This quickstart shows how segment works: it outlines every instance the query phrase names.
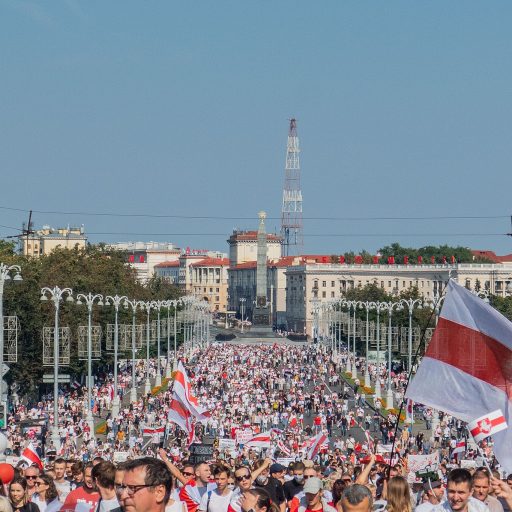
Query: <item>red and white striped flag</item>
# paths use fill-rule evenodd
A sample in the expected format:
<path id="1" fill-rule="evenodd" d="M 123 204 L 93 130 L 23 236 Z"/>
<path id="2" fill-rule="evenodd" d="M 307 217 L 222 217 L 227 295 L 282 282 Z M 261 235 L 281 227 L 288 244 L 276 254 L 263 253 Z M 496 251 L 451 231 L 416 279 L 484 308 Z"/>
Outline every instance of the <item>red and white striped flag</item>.
<path id="1" fill-rule="evenodd" d="M 170 404 L 170 408 L 168 412 L 168 421 L 174 423 L 187 433 L 188 441 L 189 446 L 193 442 L 195 429 L 192 416 L 189 410 L 178 400 L 174 399 L 174 395 Z"/>
<path id="2" fill-rule="evenodd" d="M 368 430 L 365 430 L 365 437 L 367 442 L 368 448 L 368 452 L 370 453 L 374 453 L 375 451 L 375 443 Z"/>
<path id="3" fill-rule="evenodd" d="M 512 367 L 509 363 L 512 357 L 512 323 L 489 305 L 463 287 L 450 280 L 447 293 L 436 329 L 416 374 L 409 386 L 406 394 L 407 398 L 445 412 L 468 423 L 474 420 L 475 416 L 482 418 L 489 416 L 489 411 L 502 410 L 505 420 L 512 418 Z M 512 473 L 512 430 L 504 428 L 492 429 L 494 441 L 494 452 L 498 460 L 507 473 Z M 488 425 L 481 424 L 486 431 Z"/>
<path id="4" fill-rule="evenodd" d="M 25 448 L 21 454 L 21 458 L 26 461 L 29 465 L 36 464 L 39 468 L 39 469 L 43 470 L 43 465 L 41 460 L 33 444 L 29 442 L 29 445 Z"/>
<path id="5" fill-rule="evenodd" d="M 165 431 L 165 427 L 164 426 L 158 427 L 149 427 L 145 426 L 143 429 L 143 435 L 146 436 L 151 436 L 155 434 L 158 434 L 163 435 Z"/>
<path id="6" fill-rule="evenodd" d="M 173 387 L 173 397 L 180 401 L 190 412 L 195 419 L 200 422 L 205 422 L 209 419 L 210 415 L 209 411 L 199 405 L 198 399 L 192 394 L 192 388 L 185 369 L 182 362 L 180 360 L 175 376 Z"/>
<path id="7" fill-rule="evenodd" d="M 482 416 L 473 421 L 468 424 L 468 429 L 474 439 L 477 443 L 489 436 L 493 435 L 503 430 L 507 429 L 508 426 L 502 411 L 498 409 L 488 414 Z"/>
<path id="8" fill-rule="evenodd" d="M 244 446 L 256 448 L 270 448 L 271 436 L 270 430 L 269 432 L 265 432 L 257 434 L 247 441 Z"/>
<path id="9" fill-rule="evenodd" d="M 288 456 L 290 456 L 292 452 L 291 453 L 291 449 L 286 446 L 281 440 L 277 440 L 276 445 L 277 443 L 277 448 L 283 453 Z"/>
<path id="10" fill-rule="evenodd" d="M 458 441 L 457 441 L 456 445 L 452 452 L 452 456 L 457 456 L 458 459 L 459 454 L 464 454 L 466 450 L 466 444 L 465 440 L 460 440 Z"/>
<path id="11" fill-rule="evenodd" d="M 307 458 L 312 461 L 316 456 L 320 450 L 321 446 L 326 443 L 328 443 L 328 438 L 322 431 L 314 437 L 310 439 L 310 447 L 308 451 Z"/>

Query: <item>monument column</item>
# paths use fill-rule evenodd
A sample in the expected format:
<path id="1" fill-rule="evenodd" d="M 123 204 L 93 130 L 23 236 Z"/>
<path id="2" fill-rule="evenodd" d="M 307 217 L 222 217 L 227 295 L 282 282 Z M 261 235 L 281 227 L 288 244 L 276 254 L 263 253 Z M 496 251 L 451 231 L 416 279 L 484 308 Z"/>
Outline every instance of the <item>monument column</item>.
<path id="1" fill-rule="evenodd" d="M 267 296 L 267 238 L 265 226 L 266 212 L 262 211 L 258 213 L 259 221 L 257 240 L 257 257 L 256 280 L 256 303 L 253 314 L 253 324 L 258 331 L 266 327 L 268 331 L 271 331 L 269 314 L 270 314 Z"/>

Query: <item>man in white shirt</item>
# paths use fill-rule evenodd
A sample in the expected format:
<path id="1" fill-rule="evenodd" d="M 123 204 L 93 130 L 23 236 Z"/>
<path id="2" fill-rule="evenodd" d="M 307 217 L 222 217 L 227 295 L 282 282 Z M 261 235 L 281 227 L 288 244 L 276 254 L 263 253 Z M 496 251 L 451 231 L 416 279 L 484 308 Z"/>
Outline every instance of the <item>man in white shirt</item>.
<path id="1" fill-rule="evenodd" d="M 230 472 L 228 468 L 221 466 L 215 468 L 213 474 L 217 487 L 204 493 L 199 504 L 198 509 L 199 512 L 227 512 L 233 492 L 228 486 L 228 483 Z"/>
<path id="2" fill-rule="evenodd" d="M 117 498 L 115 487 L 116 468 L 114 464 L 108 461 L 102 461 L 94 466 L 92 469 L 92 477 L 101 496 L 97 508 L 97 512 L 121 512 L 120 504 Z"/>
<path id="3" fill-rule="evenodd" d="M 431 509 L 435 512 L 489 512 L 489 508 L 482 502 L 472 497 L 473 485 L 473 479 L 471 473 L 465 469 L 458 468 L 451 471 L 448 476 L 447 487 L 447 500 Z"/>

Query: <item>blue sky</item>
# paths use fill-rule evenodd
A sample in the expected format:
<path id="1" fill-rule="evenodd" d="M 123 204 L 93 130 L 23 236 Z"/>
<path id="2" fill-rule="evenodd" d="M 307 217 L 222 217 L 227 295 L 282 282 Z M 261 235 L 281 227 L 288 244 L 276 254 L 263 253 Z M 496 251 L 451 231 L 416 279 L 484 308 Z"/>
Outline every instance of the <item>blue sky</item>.
<path id="1" fill-rule="evenodd" d="M 288 118 L 297 117 L 302 150 L 301 159 L 304 205 L 305 253 L 337 253 L 365 248 L 372 251 L 395 241 L 412 246 L 451 243 L 512 253 L 512 238 L 496 234 L 510 232 L 512 140 L 512 40 L 510 33 L 512 3 L 468 1 L 317 1 L 257 0 L 177 2 L 155 1 L 0 0 L 0 207 L 66 212 L 101 212 L 241 218 L 233 219 L 134 218 L 35 213 L 35 226 L 84 224 L 92 240 L 169 240 L 179 245 L 227 250 L 226 239 L 233 228 L 256 228 L 258 210 L 267 209 L 269 231 L 279 226 Z M 318 217 L 442 217 L 447 216 L 494 217 L 486 219 L 461 219 L 322 221 Z M 0 225 L 20 227 L 27 213 L 0 209 Z M 15 233 L 0 226 L 0 236 Z"/>

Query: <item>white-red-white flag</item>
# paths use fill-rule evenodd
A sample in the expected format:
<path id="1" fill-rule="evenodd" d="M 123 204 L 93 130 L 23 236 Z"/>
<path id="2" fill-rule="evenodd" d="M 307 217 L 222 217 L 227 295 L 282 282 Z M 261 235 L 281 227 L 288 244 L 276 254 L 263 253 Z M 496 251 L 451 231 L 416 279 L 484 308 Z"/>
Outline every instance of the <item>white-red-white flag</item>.
<path id="1" fill-rule="evenodd" d="M 210 415 L 208 410 L 200 406 L 197 398 L 193 394 L 191 385 L 186 371 L 181 361 L 180 361 L 175 375 L 173 387 L 173 397 L 180 401 L 190 412 L 197 422 L 205 422 L 209 419 Z"/>
<path id="2" fill-rule="evenodd" d="M 328 444 L 328 438 L 322 431 L 318 434 L 310 439 L 310 447 L 308 451 L 307 458 L 312 461 L 316 456 L 324 444 Z"/>
<path id="3" fill-rule="evenodd" d="M 477 443 L 489 436 L 494 435 L 498 432 L 507 429 L 508 426 L 502 411 L 498 409 L 498 410 L 492 412 L 482 416 L 469 423 L 468 424 L 468 429 L 474 439 Z"/>
<path id="4" fill-rule="evenodd" d="M 466 444 L 465 440 L 460 440 L 458 441 L 457 441 L 456 445 L 452 452 L 452 456 L 457 456 L 455 457 L 459 458 L 459 454 L 464 454 L 466 450 Z"/>
<path id="5" fill-rule="evenodd" d="M 165 428 L 164 426 L 158 427 L 152 427 L 144 426 L 143 431 L 143 435 L 146 436 L 152 436 L 156 434 L 163 435 L 165 432 Z"/>
<path id="6" fill-rule="evenodd" d="M 192 415 L 188 409 L 178 400 L 173 398 L 171 401 L 170 406 L 168 413 L 168 421 L 174 423 L 187 433 L 188 443 L 189 445 L 193 442 L 195 429 L 194 426 Z"/>
<path id="7" fill-rule="evenodd" d="M 512 367 L 509 363 L 512 357 L 512 323 L 488 304 L 450 279 L 446 296 L 437 327 L 417 371 L 408 388 L 406 396 L 415 401 L 443 411 L 468 423 L 476 417 L 488 415 L 490 411 L 501 410 L 508 423 L 512 417 Z M 501 465 L 508 473 L 512 473 L 512 429 L 503 429 L 494 434 L 494 452 Z"/>
<path id="8" fill-rule="evenodd" d="M 280 440 L 277 440 L 276 444 L 278 449 L 284 454 L 287 456 L 290 456 L 292 452 L 290 448 L 284 444 L 284 442 Z"/>
<path id="9" fill-rule="evenodd" d="M 41 460 L 33 444 L 29 442 L 29 445 L 25 448 L 21 454 L 21 458 L 26 461 L 29 465 L 36 464 L 39 468 L 39 469 L 43 470 L 43 465 Z"/>
<path id="10" fill-rule="evenodd" d="M 367 442 L 368 450 L 369 453 L 375 453 L 375 443 L 368 430 L 365 430 L 365 437 Z"/>
<path id="11" fill-rule="evenodd" d="M 271 440 L 271 432 L 269 431 L 267 432 L 259 433 L 254 436 L 245 443 L 244 446 L 256 448 L 270 448 Z"/>

